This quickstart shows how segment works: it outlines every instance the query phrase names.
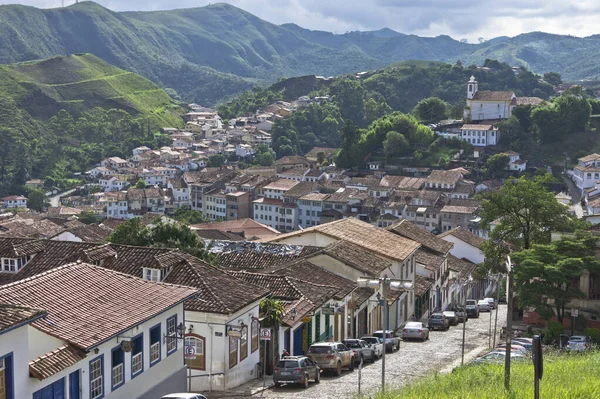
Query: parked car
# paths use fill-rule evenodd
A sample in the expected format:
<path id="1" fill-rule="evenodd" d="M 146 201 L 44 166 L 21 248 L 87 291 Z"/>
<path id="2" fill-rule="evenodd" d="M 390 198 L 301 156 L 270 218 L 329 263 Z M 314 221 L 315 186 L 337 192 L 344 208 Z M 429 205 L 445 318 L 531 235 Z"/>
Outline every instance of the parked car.
<path id="1" fill-rule="evenodd" d="M 462 323 L 466 322 L 468 319 L 468 315 L 466 311 L 463 307 L 459 306 L 455 306 L 454 308 L 453 306 L 453 311 L 455 312 L 458 318 L 458 321 Z"/>
<path id="2" fill-rule="evenodd" d="M 372 363 L 376 360 L 376 356 L 374 348 L 369 344 L 365 341 L 361 339 L 348 339 L 341 342 L 354 352 L 354 356 L 355 364 L 360 364 L 362 358 L 363 362 L 369 361 Z"/>
<path id="3" fill-rule="evenodd" d="M 488 301 L 484 299 L 485 300 L 480 300 L 477 302 L 477 306 L 480 312 L 491 312 L 492 309 Z"/>
<path id="4" fill-rule="evenodd" d="M 443 313 L 433 313 L 429 318 L 427 327 L 431 330 L 442 330 L 446 331 L 449 329 L 449 325 L 450 325 L 448 320 L 444 315 Z"/>
<path id="5" fill-rule="evenodd" d="M 366 341 L 365 342 L 369 343 L 374 350 L 377 358 L 381 358 L 381 357 L 383 353 L 383 340 L 380 338 L 372 336 L 364 336 L 359 339 Z"/>
<path id="6" fill-rule="evenodd" d="M 348 348 L 341 342 L 322 342 L 311 345 L 308 351 L 308 357 L 316 363 L 323 370 L 333 370 L 338 376 L 341 375 L 342 368 L 346 368 L 350 371 L 353 371 L 355 363 L 353 351 Z"/>
<path id="7" fill-rule="evenodd" d="M 477 301 L 473 300 L 467 300 L 466 303 L 466 309 L 468 317 L 477 318 L 479 317 L 479 309 L 477 305 Z"/>
<path id="8" fill-rule="evenodd" d="M 474 360 L 472 364 L 483 364 L 493 362 L 491 363 L 500 362 L 504 362 L 506 355 L 506 351 L 496 351 L 496 350 L 489 353 L 479 357 Z M 511 360 L 525 360 L 526 358 L 524 355 L 518 352 L 511 352 Z"/>
<path id="9" fill-rule="evenodd" d="M 533 339 L 529 338 L 512 338 L 511 341 L 516 344 L 525 347 L 528 351 L 532 351 L 533 343 Z"/>
<path id="10" fill-rule="evenodd" d="M 429 329 L 421 322 L 408 322 L 404 327 L 402 331 L 401 336 L 403 340 L 412 339 L 419 339 L 423 341 L 429 339 Z"/>
<path id="11" fill-rule="evenodd" d="M 163 395 L 161 399 L 207 399 L 204 395 L 192 393 L 173 393 L 164 396 Z"/>
<path id="12" fill-rule="evenodd" d="M 591 348 L 591 338 L 586 336 L 571 336 L 569 339 L 565 348 L 568 350 L 579 351 L 585 351 Z"/>
<path id="13" fill-rule="evenodd" d="M 448 319 L 449 323 L 451 326 L 455 326 L 458 325 L 459 321 L 459 319 L 457 315 L 454 311 L 446 311 L 442 312 L 447 319 Z"/>
<path id="14" fill-rule="evenodd" d="M 306 388 L 309 386 L 309 380 L 313 380 L 318 384 L 320 381 L 320 373 L 321 371 L 317 364 L 311 359 L 305 356 L 286 356 L 281 359 L 274 368 L 273 375 L 274 387 L 277 388 L 281 386 L 281 384 L 299 384 Z"/>
<path id="15" fill-rule="evenodd" d="M 529 352 L 524 346 L 516 344 L 517 343 L 511 343 L 511 351 L 513 351 L 521 353 L 525 355 Z M 506 351 L 506 344 L 499 344 L 495 349 L 495 350 L 500 351 Z"/>
<path id="16" fill-rule="evenodd" d="M 400 348 L 400 339 L 392 330 L 387 330 L 384 338 L 384 332 L 381 330 L 375 331 L 372 335 L 379 338 L 385 339 L 385 347 L 386 351 L 392 352 Z"/>
<path id="17" fill-rule="evenodd" d="M 497 306 L 496 302 L 494 298 L 488 297 L 489 298 L 484 298 L 484 300 L 488 301 L 489 305 L 490 305 L 491 309 L 496 309 L 497 307 Z"/>

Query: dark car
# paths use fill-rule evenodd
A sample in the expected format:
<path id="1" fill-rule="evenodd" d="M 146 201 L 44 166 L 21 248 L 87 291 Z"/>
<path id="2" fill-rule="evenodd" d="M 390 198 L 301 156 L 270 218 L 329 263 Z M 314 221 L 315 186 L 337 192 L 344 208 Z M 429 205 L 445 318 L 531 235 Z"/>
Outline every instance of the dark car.
<path id="1" fill-rule="evenodd" d="M 451 326 L 455 326 L 458 325 L 459 321 L 459 318 L 455 311 L 445 311 L 443 312 L 442 312 L 447 319 L 448 319 L 449 323 Z"/>
<path id="2" fill-rule="evenodd" d="M 474 318 L 478 318 L 479 316 L 479 308 L 477 305 L 477 301 L 473 300 L 467 300 L 466 305 L 467 316 L 470 317 Z"/>
<path id="3" fill-rule="evenodd" d="M 442 330 L 447 331 L 449 328 L 449 322 L 447 318 L 445 317 L 443 313 L 432 313 L 428 320 L 428 328 L 431 330 Z"/>
<path id="4" fill-rule="evenodd" d="M 359 365 L 362 360 L 363 362 L 370 361 L 372 364 L 376 359 L 375 348 L 365 341 L 361 339 L 348 339 L 341 342 L 353 351 L 354 355 L 355 363 Z"/>
<path id="5" fill-rule="evenodd" d="M 313 380 L 318 384 L 320 381 L 320 370 L 316 363 L 308 357 L 302 356 L 289 356 L 281 358 L 274 369 L 273 376 L 274 386 L 277 388 L 284 384 L 300 384 L 306 388 L 309 384 L 309 380 Z"/>

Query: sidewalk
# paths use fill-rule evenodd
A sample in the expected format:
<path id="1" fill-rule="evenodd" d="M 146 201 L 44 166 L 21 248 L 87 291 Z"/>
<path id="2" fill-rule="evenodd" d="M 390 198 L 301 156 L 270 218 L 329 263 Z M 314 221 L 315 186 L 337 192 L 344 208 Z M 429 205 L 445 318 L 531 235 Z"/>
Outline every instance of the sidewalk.
<path id="1" fill-rule="evenodd" d="M 464 360 L 464 364 L 467 364 L 477 357 L 483 352 L 484 352 L 490 348 L 486 345 L 476 348 L 468 353 L 465 353 Z M 445 367 L 440 370 L 440 374 L 448 374 L 452 372 L 455 368 L 460 367 L 461 363 L 461 359 L 460 357 L 449 365 Z"/>
<path id="2" fill-rule="evenodd" d="M 261 392 L 267 389 L 269 389 L 274 385 L 273 383 L 272 376 L 266 376 L 265 386 L 263 389 L 263 380 L 254 379 L 246 383 L 231 390 L 225 391 L 216 391 L 203 393 L 208 399 L 227 398 L 243 398 L 253 396 L 255 395 L 259 397 Z"/>

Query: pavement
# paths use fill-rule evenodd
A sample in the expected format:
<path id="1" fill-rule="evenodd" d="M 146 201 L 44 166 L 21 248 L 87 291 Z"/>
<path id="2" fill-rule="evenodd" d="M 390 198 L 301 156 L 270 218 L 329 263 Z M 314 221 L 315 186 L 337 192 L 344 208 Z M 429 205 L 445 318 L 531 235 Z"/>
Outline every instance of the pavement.
<path id="1" fill-rule="evenodd" d="M 430 333 L 430 339 L 425 342 L 402 342 L 400 350 L 386 355 L 386 388 L 397 388 L 428 375 L 436 373 L 448 373 L 461 364 L 462 338 L 462 323 L 445 332 L 437 331 Z M 273 389 L 272 381 L 268 376 L 266 384 L 267 390 L 263 390 L 263 380 L 253 380 L 231 391 L 204 393 L 209 399 L 224 398 L 295 398 L 342 399 L 355 397 L 358 392 L 358 382 L 359 374 L 357 369 L 352 372 L 346 371 L 339 377 L 323 372 L 320 384 L 311 382 L 307 390 L 297 386 L 289 386 Z M 465 356 L 465 364 L 488 349 L 489 339 L 490 316 L 495 317 L 495 313 L 484 313 L 477 319 L 469 319 L 466 325 Z M 368 396 L 374 394 L 380 389 L 382 377 L 381 371 L 382 361 L 378 360 L 372 364 L 367 363 L 361 371 L 361 393 Z M 498 310 L 498 326 L 501 326 L 506 317 L 506 305 L 501 305 Z M 492 331 L 494 324 L 492 319 Z"/>

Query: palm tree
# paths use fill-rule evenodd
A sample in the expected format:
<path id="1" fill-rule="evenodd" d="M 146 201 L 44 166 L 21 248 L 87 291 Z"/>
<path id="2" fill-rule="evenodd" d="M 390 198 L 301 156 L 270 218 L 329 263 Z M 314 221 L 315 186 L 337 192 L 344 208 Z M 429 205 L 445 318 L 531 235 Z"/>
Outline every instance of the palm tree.
<path id="1" fill-rule="evenodd" d="M 271 298 L 264 298 L 260 304 L 260 312 L 262 320 L 262 325 L 266 328 L 272 328 L 271 346 L 270 344 L 271 351 L 270 362 L 267 362 L 268 373 L 270 373 L 274 364 L 277 362 L 279 353 L 279 328 L 282 323 L 284 312 L 284 306 L 281 301 Z M 267 350 L 265 346 L 265 350 Z"/>

